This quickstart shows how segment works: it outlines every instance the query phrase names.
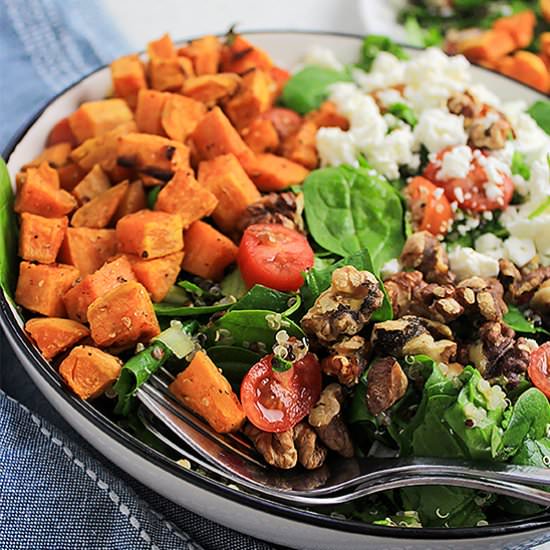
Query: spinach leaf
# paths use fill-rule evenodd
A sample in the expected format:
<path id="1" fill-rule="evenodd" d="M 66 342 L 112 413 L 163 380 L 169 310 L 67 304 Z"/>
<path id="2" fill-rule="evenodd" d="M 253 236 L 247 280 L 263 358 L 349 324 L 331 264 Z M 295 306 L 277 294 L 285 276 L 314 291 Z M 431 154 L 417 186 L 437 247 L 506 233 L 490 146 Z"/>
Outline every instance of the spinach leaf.
<path id="1" fill-rule="evenodd" d="M 13 290 L 15 286 L 15 279 L 17 275 L 17 227 L 15 215 L 13 209 L 13 192 L 11 187 L 9 174 L 4 160 L 0 156 L 0 287 L 8 297 L 12 297 Z"/>
<path id="2" fill-rule="evenodd" d="M 231 310 L 267 310 L 279 313 L 285 312 L 289 307 L 295 303 L 296 295 L 290 293 L 282 292 L 257 284 L 252 287 L 246 294 L 231 307 Z"/>
<path id="3" fill-rule="evenodd" d="M 518 175 L 522 176 L 525 180 L 529 180 L 531 176 L 531 172 L 529 167 L 525 161 L 525 159 L 522 153 L 518 151 L 514 151 L 512 159 L 511 167 L 511 171 L 513 175 Z"/>
<path id="4" fill-rule="evenodd" d="M 546 100 L 539 100 L 531 105 L 527 112 L 546 133 L 550 135 L 550 101 Z"/>
<path id="5" fill-rule="evenodd" d="M 443 43 L 443 35 L 439 27 L 434 25 L 427 28 L 422 28 L 419 23 L 417 18 L 411 15 L 406 18 L 404 26 L 410 44 L 414 46 L 424 47 L 439 46 Z"/>
<path id="6" fill-rule="evenodd" d="M 515 464 L 540 467 L 541 468 L 548 468 L 550 464 L 550 439 L 547 437 L 536 440 L 527 439 L 517 454 L 516 454 L 511 462 Z"/>
<path id="7" fill-rule="evenodd" d="M 292 321 L 284 317 L 280 313 L 264 310 L 234 310 L 227 313 L 212 323 L 206 330 L 207 340 L 207 347 L 215 345 L 227 345 L 257 350 L 262 353 L 270 353 L 275 341 L 275 335 L 280 330 L 286 330 L 289 335 L 299 338 L 303 338 L 304 334 L 300 327 Z"/>
<path id="8" fill-rule="evenodd" d="M 234 346 L 218 345 L 208 348 L 208 355 L 232 385 L 239 386 L 243 378 L 251 367 L 261 359 L 262 355 L 251 350 Z"/>
<path id="9" fill-rule="evenodd" d="M 318 108 L 329 95 L 328 89 L 330 85 L 339 82 L 351 80 L 350 75 L 346 72 L 336 70 L 328 68 L 315 66 L 307 66 L 292 76 L 286 84 L 281 95 L 281 100 L 284 105 L 296 111 L 301 114 L 305 114 Z"/>
<path id="10" fill-rule="evenodd" d="M 330 167 L 314 171 L 306 179 L 303 185 L 305 214 L 309 230 L 314 240 L 322 247 L 341 256 L 353 254 L 365 248 L 369 250 L 376 273 L 384 263 L 400 255 L 404 242 L 403 206 L 400 196 L 384 178 L 366 169 L 343 165 L 338 167 Z"/>
<path id="11" fill-rule="evenodd" d="M 536 334 L 540 333 L 549 335 L 550 333 L 543 328 L 535 326 L 532 322 L 526 319 L 520 309 L 516 306 L 512 304 L 508 304 L 508 312 L 504 315 L 503 320 L 506 324 L 508 326 L 517 332 L 525 334 Z"/>
<path id="12" fill-rule="evenodd" d="M 390 53 L 401 60 L 405 60 L 409 58 L 404 49 L 386 36 L 380 35 L 370 35 L 364 38 L 362 46 L 361 45 L 360 60 L 358 66 L 366 71 L 370 71 L 373 63 L 376 58 L 381 51 L 385 51 Z"/>
<path id="13" fill-rule="evenodd" d="M 388 111 L 387 112 L 393 115 L 402 120 L 409 125 L 414 128 L 418 122 L 417 116 L 416 115 L 411 107 L 403 103 L 394 103 L 388 107 Z"/>
<path id="14" fill-rule="evenodd" d="M 237 268 L 226 276 L 222 281 L 220 285 L 222 294 L 227 297 L 231 296 L 237 299 L 241 298 L 246 294 L 247 290 L 246 285 L 242 277 L 238 268 Z"/>
<path id="15" fill-rule="evenodd" d="M 186 306 L 179 306 L 168 303 L 158 303 L 154 304 L 154 309 L 157 316 L 165 317 L 166 316 L 181 318 L 205 315 L 211 315 L 215 313 L 229 309 L 234 303 L 234 301 L 229 301 L 225 300 L 221 303 L 208 306 L 196 306 L 192 305 Z"/>

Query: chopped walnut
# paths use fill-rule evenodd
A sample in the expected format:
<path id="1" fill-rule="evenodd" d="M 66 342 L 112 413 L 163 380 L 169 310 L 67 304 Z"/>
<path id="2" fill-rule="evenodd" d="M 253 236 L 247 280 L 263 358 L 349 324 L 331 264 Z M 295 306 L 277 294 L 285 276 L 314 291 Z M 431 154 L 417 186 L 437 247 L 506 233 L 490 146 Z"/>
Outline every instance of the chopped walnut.
<path id="1" fill-rule="evenodd" d="M 383 298 L 383 294 L 379 287 L 377 278 L 368 271 L 359 271 L 352 266 L 345 266 L 333 271 L 331 287 L 319 296 L 312 307 L 302 319 L 302 327 L 307 335 L 314 335 L 323 344 L 329 344 L 338 340 L 343 336 L 353 336 L 360 332 L 364 326 L 369 320 L 373 312 L 381 306 Z"/>
<path id="2" fill-rule="evenodd" d="M 400 272 L 393 275 L 384 281 L 385 288 L 392 306 L 394 318 L 398 318 L 408 313 L 412 299 L 415 290 L 423 288 L 426 284 L 420 271 L 412 271 L 410 272 Z"/>
<path id="3" fill-rule="evenodd" d="M 541 285 L 536 291 L 532 298 L 530 302 L 531 307 L 537 311 L 545 315 L 550 314 L 550 280 L 545 280 Z"/>
<path id="4" fill-rule="evenodd" d="M 260 430 L 250 423 L 247 423 L 244 428 L 244 433 L 253 443 L 256 448 L 262 455 L 268 464 L 281 469 L 290 469 L 297 465 L 298 458 L 298 454 L 294 444 L 294 433 L 293 429 L 279 433 L 271 433 Z"/>
<path id="5" fill-rule="evenodd" d="M 294 443 L 296 447 L 300 464 L 305 468 L 309 470 L 316 469 L 323 465 L 327 454 L 327 449 L 318 439 L 316 432 L 304 420 L 294 427 Z"/>
<path id="6" fill-rule="evenodd" d="M 466 91 L 464 92 L 456 92 L 450 96 L 447 102 L 447 106 L 450 113 L 464 117 L 465 125 L 467 128 L 471 123 L 471 121 L 479 116 L 482 110 L 482 105 L 470 92 Z"/>
<path id="7" fill-rule="evenodd" d="M 511 261 L 502 259 L 499 263 L 500 267 L 500 279 L 505 289 L 510 300 L 514 303 L 520 305 L 528 303 L 532 298 L 540 286 L 546 281 L 550 279 L 550 267 L 545 267 L 533 265 L 529 265 L 520 270 Z"/>
<path id="8" fill-rule="evenodd" d="M 390 408 L 395 403 L 402 398 L 406 391 L 408 386 L 408 380 L 399 363 L 392 357 L 385 357 L 376 360 L 369 369 L 367 376 L 367 386 L 366 401 L 369 411 L 375 416 Z"/>
<path id="9" fill-rule="evenodd" d="M 412 299 L 409 308 L 410 313 L 424 317 L 435 321 L 447 323 L 456 319 L 464 313 L 464 308 L 457 300 L 455 296 L 457 290 L 451 285 L 431 284 L 419 285 L 414 289 Z"/>
<path id="10" fill-rule="evenodd" d="M 420 271 L 427 282 L 443 284 L 452 283 L 454 279 L 454 275 L 449 271 L 449 263 L 447 255 L 440 241 L 430 233 L 426 231 L 421 231 L 412 234 L 407 240 L 404 246 L 400 259 L 403 266 Z"/>
<path id="11" fill-rule="evenodd" d="M 356 335 L 350 338 L 346 338 L 330 347 L 331 355 L 325 358 L 321 361 L 321 366 L 324 373 L 332 376 L 336 376 L 341 384 L 349 387 L 357 384 L 366 364 L 365 356 L 367 349 L 367 345 L 364 338 Z"/>
<path id="12" fill-rule="evenodd" d="M 479 316 L 488 321 L 497 321 L 501 320 L 508 309 L 503 297 L 503 288 L 500 282 L 496 278 L 485 279 L 478 277 L 472 277 L 462 281 L 457 285 L 456 294 L 456 298 L 464 308 L 467 315 Z"/>
<path id="13" fill-rule="evenodd" d="M 261 223 L 279 224 L 298 231 L 303 232 L 304 228 L 302 216 L 303 208 L 303 195 L 290 192 L 285 192 L 281 193 L 270 193 L 264 196 L 260 199 L 246 208 L 238 225 L 238 231 L 240 235 L 250 225 Z"/>
<path id="14" fill-rule="evenodd" d="M 341 417 L 341 406 L 344 401 L 344 394 L 342 388 L 339 384 L 332 383 L 323 390 L 318 401 L 309 414 L 308 420 L 310 425 L 314 428 L 322 442 L 330 449 L 345 457 L 349 458 L 353 456 L 354 452 L 353 446 L 348 428 Z"/>

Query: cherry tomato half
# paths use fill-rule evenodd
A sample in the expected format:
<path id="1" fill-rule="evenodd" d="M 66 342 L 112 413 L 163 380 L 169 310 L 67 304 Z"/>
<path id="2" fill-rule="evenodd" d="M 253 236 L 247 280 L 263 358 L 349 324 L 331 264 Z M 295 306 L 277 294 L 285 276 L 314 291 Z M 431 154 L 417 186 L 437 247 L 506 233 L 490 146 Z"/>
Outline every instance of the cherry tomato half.
<path id="1" fill-rule="evenodd" d="M 499 184 L 500 196 L 496 198 L 487 197 L 485 186 L 489 180 L 484 167 L 480 163 L 479 159 L 474 156 L 468 175 L 464 178 L 453 178 L 446 180 L 438 180 L 437 175 L 441 165 L 437 162 L 431 162 L 424 171 L 424 177 L 445 190 L 445 195 L 450 202 L 456 202 L 463 209 L 476 212 L 504 209 L 508 206 L 512 198 L 514 190 L 514 184 L 510 177 L 503 172 L 499 171 L 502 180 Z M 436 155 L 440 161 L 451 148 L 446 148 Z M 482 150 L 481 154 L 487 156 Z"/>
<path id="2" fill-rule="evenodd" d="M 295 133 L 302 124 L 302 117 L 294 111 L 290 109 L 280 107 L 276 107 L 268 110 L 260 115 L 261 118 L 269 120 L 272 122 L 276 130 L 280 140 L 283 141 L 289 136 Z"/>
<path id="3" fill-rule="evenodd" d="M 261 430 L 269 432 L 283 432 L 293 427 L 308 414 L 320 397 L 322 383 L 321 366 L 315 355 L 308 353 L 304 358 L 294 363 L 290 369 L 284 372 L 274 371 L 272 367 L 273 354 L 265 356 L 248 371 L 241 384 L 240 397 L 244 412 L 251 423 Z"/>
<path id="4" fill-rule="evenodd" d="M 550 399 L 550 369 L 549 365 L 550 361 L 550 342 L 542 344 L 542 345 L 531 353 L 528 369 L 528 374 L 534 386 L 541 391 Z"/>
<path id="5" fill-rule="evenodd" d="M 451 227 L 453 216 L 453 212 L 449 202 L 442 189 L 437 187 L 424 177 L 418 176 L 411 180 L 405 190 L 405 194 L 409 203 L 409 207 L 413 215 L 413 222 L 417 222 L 418 226 L 417 229 L 421 231 L 424 230 L 428 231 L 434 235 L 445 235 Z"/>
<path id="6" fill-rule="evenodd" d="M 243 278 L 249 288 L 256 284 L 261 284 L 270 288 L 282 291 L 294 291 L 301 287 L 303 283 L 302 273 L 313 266 L 314 260 L 314 254 L 305 236 L 294 230 L 278 224 L 256 224 L 248 227 L 245 231 L 241 240 L 237 258 L 238 265 Z"/>

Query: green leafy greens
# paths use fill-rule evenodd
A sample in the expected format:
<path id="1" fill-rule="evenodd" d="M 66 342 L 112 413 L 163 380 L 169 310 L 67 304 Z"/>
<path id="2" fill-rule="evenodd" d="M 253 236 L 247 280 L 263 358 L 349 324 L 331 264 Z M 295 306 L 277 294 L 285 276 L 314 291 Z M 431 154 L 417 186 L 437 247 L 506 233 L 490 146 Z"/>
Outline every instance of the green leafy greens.
<path id="1" fill-rule="evenodd" d="M 370 35 L 365 37 L 361 46 L 360 59 L 358 66 L 365 71 L 370 71 L 374 61 L 380 52 L 384 51 L 392 54 L 400 60 L 405 60 L 409 58 L 404 49 L 389 38 L 382 35 Z"/>
<path id="2" fill-rule="evenodd" d="M 17 226 L 13 209 L 13 193 L 7 168 L 4 161 L 0 156 L 0 287 L 8 297 L 12 296 L 15 280 L 16 272 Z"/>
<path id="3" fill-rule="evenodd" d="M 526 111 L 537 123 L 546 133 L 550 135 L 550 101 L 546 100 L 539 100 L 532 104 L 530 108 Z"/>

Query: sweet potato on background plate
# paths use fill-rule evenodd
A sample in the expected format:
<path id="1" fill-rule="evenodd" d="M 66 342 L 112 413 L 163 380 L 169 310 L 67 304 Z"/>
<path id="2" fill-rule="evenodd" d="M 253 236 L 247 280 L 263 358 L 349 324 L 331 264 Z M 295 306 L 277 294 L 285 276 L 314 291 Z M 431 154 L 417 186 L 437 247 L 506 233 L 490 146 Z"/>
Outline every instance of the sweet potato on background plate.
<path id="1" fill-rule="evenodd" d="M 252 162 L 248 167 L 247 172 L 250 176 L 257 187 L 262 191 L 280 191 L 293 185 L 302 183 L 309 173 L 309 171 L 301 165 L 282 157 L 267 153 L 256 155 Z"/>
<path id="2" fill-rule="evenodd" d="M 47 218 L 25 212 L 21 214 L 21 224 L 19 244 L 19 256 L 25 260 L 48 264 L 54 263 L 57 257 L 60 248 L 65 237 L 66 230 L 68 226 L 68 217 L 56 218 Z"/>
<path id="3" fill-rule="evenodd" d="M 116 221 L 127 215 L 147 208 L 147 201 L 143 184 L 139 179 L 129 184 L 126 193 L 122 199 L 116 211 L 113 219 Z"/>
<path id="4" fill-rule="evenodd" d="M 137 104 L 135 116 L 136 125 L 139 132 L 164 136 L 164 133 L 161 122 L 161 117 L 165 103 L 170 94 L 156 90 L 140 90 L 137 97 Z"/>
<path id="5" fill-rule="evenodd" d="M 72 194 L 77 198 L 79 204 L 82 205 L 90 201 L 109 189 L 111 186 L 110 180 L 99 164 L 97 164 L 92 169 L 72 190 Z"/>
<path id="6" fill-rule="evenodd" d="M 144 67 L 142 62 L 137 54 L 133 54 L 118 58 L 111 63 L 110 68 L 114 92 L 116 96 L 125 100 L 132 109 L 136 107 L 139 90 L 148 88 L 146 79 Z"/>
<path id="7" fill-rule="evenodd" d="M 180 48 L 177 52 L 178 56 L 183 56 L 191 60 L 195 74 L 198 76 L 217 73 L 221 55 L 221 45 L 220 41 L 216 36 L 208 35 L 192 41 L 186 46 Z"/>
<path id="8" fill-rule="evenodd" d="M 169 94 L 165 101 L 160 118 L 160 122 L 163 130 L 169 138 L 178 141 L 184 142 L 193 131 L 205 115 L 207 111 L 204 104 L 191 98 L 175 94 Z"/>

